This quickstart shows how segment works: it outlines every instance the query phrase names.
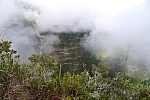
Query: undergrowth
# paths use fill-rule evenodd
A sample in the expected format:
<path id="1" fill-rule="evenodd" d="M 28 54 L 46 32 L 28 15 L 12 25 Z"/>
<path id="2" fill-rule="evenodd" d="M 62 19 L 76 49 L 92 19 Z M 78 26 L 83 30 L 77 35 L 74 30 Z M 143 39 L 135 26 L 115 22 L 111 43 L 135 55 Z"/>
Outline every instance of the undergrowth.
<path id="1" fill-rule="evenodd" d="M 110 77 L 109 74 L 109 68 L 104 65 L 106 64 L 101 63 L 97 66 L 91 66 L 92 68 L 92 74 L 94 75 L 90 75 L 88 71 L 86 69 L 82 72 L 80 74 L 76 74 L 71 72 L 68 72 L 62 73 L 62 66 L 57 64 L 54 58 L 50 57 L 44 57 L 39 55 L 33 54 L 29 59 L 31 63 L 32 64 L 21 64 L 19 61 L 19 56 L 17 55 L 15 50 L 10 49 L 11 47 L 11 42 L 5 41 L 0 41 L 0 100 L 146 100 L 150 99 L 150 86 L 139 83 L 135 84 L 132 83 L 130 78 L 126 75 L 119 72 L 114 77 Z"/>

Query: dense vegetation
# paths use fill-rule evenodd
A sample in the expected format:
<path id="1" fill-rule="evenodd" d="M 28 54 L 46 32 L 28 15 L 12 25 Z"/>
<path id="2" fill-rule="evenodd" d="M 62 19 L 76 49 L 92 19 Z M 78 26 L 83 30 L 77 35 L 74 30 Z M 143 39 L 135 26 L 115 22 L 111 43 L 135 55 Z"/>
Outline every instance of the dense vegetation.
<path id="1" fill-rule="evenodd" d="M 110 70 L 105 64 L 101 62 L 98 66 L 91 66 L 92 70 L 92 75 L 86 70 L 86 66 L 83 66 L 84 70 L 81 73 L 77 74 L 70 72 L 62 72 L 62 65 L 57 65 L 54 58 L 50 57 L 44 57 L 39 55 L 33 54 L 29 59 L 31 63 L 32 64 L 21 64 L 19 61 L 19 57 L 20 56 L 16 55 L 16 51 L 11 49 L 11 42 L 5 41 L 1 41 L 0 44 L 0 100 L 149 100 L 150 98 L 150 86 L 147 84 L 143 84 L 139 81 L 135 83 L 132 81 L 136 80 L 134 77 L 134 79 L 130 77 L 124 73 L 120 72 L 117 72 L 113 77 L 109 75 L 110 71 Z"/>

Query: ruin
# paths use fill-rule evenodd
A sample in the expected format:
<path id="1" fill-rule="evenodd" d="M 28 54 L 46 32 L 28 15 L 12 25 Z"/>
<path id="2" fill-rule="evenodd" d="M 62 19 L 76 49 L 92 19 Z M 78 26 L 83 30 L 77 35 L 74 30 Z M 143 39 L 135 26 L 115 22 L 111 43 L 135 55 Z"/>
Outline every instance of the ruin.
<path id="1" fill-rule="evenodd" d="M 41 50 L 41 54 L 45 56 L 53 56 L 59 64 L 64 65 L 62 66 L 64 71 L 67 70 L 74 72 L 76 71 L 76 72 L 83 69 L 84 64 L 85 65 L 89 67 L 90 66 L 92 66 L 92 64 L 98 64 L 98 62 L 94 56 L 87 50 L 86 50 L 81 42 L 84 40 L 84 36 L 87 35 L 89 35 L 89 32 L 67 32 L 61 33 L 45 32 L 46 33 L 41 33 L 42 37 L 43 36 L 41 40 L 42 40 L 41 47 L 42 45 L 40 52 Z M 45 40 L 43 39 L 49 35 L 51 35 L 58 38 L 59 40 L 59 41 L 52 43 L 43 41 Z M 92 69 L 86 68 L 90 70 Z"/>

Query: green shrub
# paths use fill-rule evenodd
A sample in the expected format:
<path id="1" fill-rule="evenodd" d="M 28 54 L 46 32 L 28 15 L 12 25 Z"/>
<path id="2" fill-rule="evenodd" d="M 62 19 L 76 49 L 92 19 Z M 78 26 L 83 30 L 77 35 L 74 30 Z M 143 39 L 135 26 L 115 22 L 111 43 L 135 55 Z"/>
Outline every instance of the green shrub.
<path id="1" fill-rule="evenodd" d="M 0 100 L 6 100 L 4 99 L 11 100 L 149 100 L 150 98 L 150 86 L 148 85 L 144 85 L 139 82 L 139 83 L 134 84 L 130 81 L 130 77 L 126 76 L 126 74 L 119 72 L 117 73 L 112 77 L 109 76 L 110 71 L 108 67 L 105 66 L 105 64 L 101 63 L 97 66 L 91 66 L 91 70 L 89 75 L 89 71 L 85 70 L 82 72 L 78 74 L 76 74 L 72 72 L 68 72 L 62 73 L 62 65 L 58 66 L 54 58 L 50 57 L 45 57 L 38 55 L 34 54 L 28 59 L 32 62 L 29 65 L 25 64 L 21 64 L 19 61 L 19 56 L 16 55 L 16 51 L 15 51 L 9 48 L 11 48 L 11 42 L 5 41 L 1 41 L 0 44 Z"/>

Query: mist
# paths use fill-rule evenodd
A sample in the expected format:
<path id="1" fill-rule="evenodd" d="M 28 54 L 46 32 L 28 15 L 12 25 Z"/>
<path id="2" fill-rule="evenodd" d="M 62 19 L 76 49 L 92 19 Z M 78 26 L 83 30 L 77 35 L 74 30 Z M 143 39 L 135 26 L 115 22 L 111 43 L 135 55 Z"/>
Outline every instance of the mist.
<path id="1" fill-rule="evenodd" d="M 41 32 L 51 31 L 52 32 L 73 32 L 90 31 L 90 35 L 84 39 L 86 41 L 82 41 L 84 47 L 95 54 L 96 54 L 102 50 L 110 49 L 109 50 L 115 51 L 119 48 L 125 48 L 134 59 L 141 60 L 145 62 L 148 66 L 150 63 L 150 45 L 149 47 L 150 39 L 150 7 L 149 9 L 150 2 L 147 0 L 87 0 L 29 0 L 0 0 L 0 13 L 1 11 L 0 20 L 0 38 L 14 42 L 13 43 L 12 48 L 16 49 L 21 56 L 24 61 L 29 56 L 34 53 L 40 53 L 34 49 L 34 45 L 38 45 L 34 37 L 37 37 L 37 33 L 40 35 Z M 54 42 L 58 40 L 58 38 L 54 38 L 51 35 L 45 39 L 49 41 Z"/>

